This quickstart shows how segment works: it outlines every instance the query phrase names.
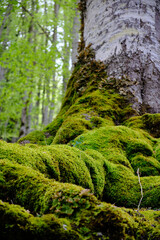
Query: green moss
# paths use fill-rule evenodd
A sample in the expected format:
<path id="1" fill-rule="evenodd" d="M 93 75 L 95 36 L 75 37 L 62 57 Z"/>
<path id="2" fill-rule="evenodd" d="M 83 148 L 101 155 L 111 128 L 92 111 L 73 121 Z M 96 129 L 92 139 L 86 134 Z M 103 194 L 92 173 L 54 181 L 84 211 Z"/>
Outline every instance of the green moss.
<path id="1" fill-rule="evenodd" d="M 106 162 L 106 182 L 104 192 L 104 200 L 108 202 L 114 203 L 119 206 L 123 206 L 137 208 L 138 205 L 141 198 L 141 191 L 137 176 L 135 175 L 125 167 L 124 166 L 116 165 L 111 164 Z M 160 206 L 159 202 L 160 196 L 159 186 L 158 182 L 160 181 L 160 176 L 150 176 L 148 177 L 141 177 L 141 181 L 144 194 L 144 196 L 143 200 L 141 204 L 141 207 L 146 207 L 159 208 Z M 154 179 L 155 181 L 152 180 Z"/>
<path id="2" fill-rule="evenodd" d="M 34 169 L 39 171 L 49 178 L 53 178 L 58 181 L 72 183 L 91 189 L 98 197 L 102 194 L 104 186 L 104 176 L 99 174 L 101 171 L 104 172 L 103 167 L 96 162 L 91 157 L 77 149 L 65 145 L 53 146 L 55 145 L 49 146 L 40 147 L 33 145 L 28 145 L 24 146 L 16 144 L 9 144 L 1 141 L 0 152 L 0 159 L 8 159 L 14 163 L 18 163 L 22 165 L 31 167 Z"/>
<path id="3" fill-rule="evenodd" d="M 82 207 L 88 209 L 91 205 L 96 203 L 97 199 L 90 192 L 90 190 L 85 190 L 81 187 L 67 183 L 62 183 L 47 179 L 43 175 L 32 169 L 15 163 L 14 164 L 7 160 L 1 160 L 0 165 L 3 176 L 5 180 L 5 184 L 1 184 L 1 188 L 0 197 L 3 201 L 8 201 L 16 203 L 14 204 L 19 204 L 34 213 L 48 213 L 50 212 L 64 215 L 65 216 L 74 213 Z"/>
<path id="4" fill-rule="evenodd" d="M 160 236 L 159 227 L 159 212 L 151 211 L 144 211 L 139 212 L 129 209 L 121 209 L 110 204 L 95 202 L 89 192 L 82 190 L 77 198 L 88 199 L 91 205 L 88 209 L 81 206 L 80 210 L 75 214 L 68 215 L 67 219 L 61 218 L 61 215 L 64 216 L 63 212 L 58 211 L 54 214 L 46 214 L 42 216 L 33 216 L 29 211 L 19 206 L 0 201 L 0 216 L 1 224 L 0 228 L 1 232 L 1 236 L 4 240 L 17 239 L 28 239 L 29 237 L 32 239 L 51 239 L 55 238 L 56 239 L 96 239 L 101 236 L 105 239 L 109 238 L 110 239 L 143 239 L 158 240 Z M 63 199 L 59 193 L 58 199 Z M 76 201 L 78 206 L 81 202 Z M 72 191 L 72 195 L 74 198 L 74 194 Z M 63 203 L 63 200 L 59 202 Z"/>
<path id="5" fill-rule="evenodd" d="M 158 139 L 157 144 L 155 144 L 154 150 L 156 151 L 154 151 L 156 159 L 160 162 L 160 142 Z"/>
<path id="6" fill-rule="evenodd" d="M 43 131 L 44 131 L 45 134 L 49 136 L 53 136 L 53 137 L 55 136 L 58 129 L 59 129 L 63 122 L 64 117 L 63 116 L 63 112 L 57 116 L 52 122 L 45 127 Z"/>
<path id="7" fill-rule="evenodd" d="M 48 152 L 42 149 L 37 146 L 29 144 L 25 145 L 13 144 L 7 143 L 3 141 L 0 141 L 0 159 L 6 159 L 10 160 L 14 163 L 18 163 L 23 165 L 26 166 L 32 167 L 33 169 L 38 170 L 42 173 L 51 178 L 55 178 L 55 179 L 59 180 L 59 175 L 60 175 L 59 171 L 58 162 L 56 162 Z"/>
<path id="8" fill-rule="evenodd" d="M 3 240 L 10 240 L 14 239 L 19 240 L 25 239 L 23 240 L 28 240 L 29 238 L 35 240 L 37 239 L 46 240 L 46 237 L 48 240 L 55 239 L 67 239 L 82 239 L 78 233 L 71 228 L 70 223 L 70 222 L 64 219 L 58 219 L 55 215 L 51 214 L 45 215 L 41 217 L 34 217 L 31 213 L 30 215 L 29 210 L 26 210 L 20 206 L 7 203 L 0 200 L 0 235 Z"/>
<path id="9" fill-rule="evenodd" d="M 65 145 L 60 145 L 56 146 L 52 145 L 45 148 L 43 149 L 48 151 L 58 164 L 59 168 L 60 176 L 60 181 L 64 182 L 73 183 L 90 189 L 94 192 L 94 185 L 93 185 L 89 170 L 86 165 L 84 160 L 88 157 L 89 159 L 89 156 L 84 156 L 79 150 L 75 151 L 75 149 Z"/>
<path id="10" fill-rule="evenodd" d="M 99 198 L 100 198 L 104 195 L 103 194 L 105 183 L 105 175 L 104 166 L 103 168 L 104 162 L 102 158 L 102 161 L 97 160 L 97 159 L 90 156 L 88 155 L 87 151 L 86 153 L 78 150 L 79 149 L 73 148 L 74 153 L 79 155 L 81 160 L 84 161 L 84 162 L 88 169 L 91 177 L 94 189 L 94 194 Z"/>
<path id="11" fill-rule="evenodd" d="M 69 109 L 65 114 L 65 120 L 59 129 L 52 143 L 60 143 L 62 144 L 67 143 L 83 133 L 94 128 L 98 128 L 104 126 L 117 124 L 124 119 L 124 116 L 121 108 L 123 104 L 123 98 L 118 94 L 113 92 L 96 90 L 81 97 L 77 99 L 73 105 Z"/>
<path id="12" fill-rule="evenodd" d="M 138 128 L 143 129 L 147 131 L 154 137 L 159 138 L 160 136 L 160 132 L 159 128 L 160 122 L 160 115 L 159 113 L 155 114 L 149 114 L 147 113 L 141 116 L 138 116 L 130 118 L 130 119 L 125 122 L 125 125 L 131 128 Z"/>
<path id="13" fill-rule="evenodd" d="M 40 144 L 44 145 L 42 144 L 46 145 L 45 136 L 42 131 L 34 131 L 30 133 L 25 137 L 22 137 L 21 140 L 20 138 L 18 142 L 22 144 L 30 143 L 35 144 Z"/>
<path id="14" fill-rule="evenodd" d="M 143 132 L 137 130 L 133 130 L 123 126 L 109 126 L 93 130 L 87 133 L 82 135 L 70 143 L 73 144 L 82 151 L 87 151 L 95 150 L 102 154 L 105 159 L 104 161 L 105 177 L 106 177 L 104 190 L 103 195 L 103 199 L 108 202 L 115 203 L 122 206 L 124 204 L 125 206 L 132 207 L 138 206 L 138 203 L 141 197 L 137 174 L 137 169 L 140 168 L 140 172 L 142 172 L 142 176 L 148 176 L 148 178 L 144 178 L 146 182 L 143 187 L 146 195 L 150 195 L 150 201 L 153 200 L 154 204 L 151 205 L 158 208 L 159 204 L 159 194 L 157 182 L 154 183 L 154 189 L 156 193 L 156 198 L 154 197 L 155 195 L 151 193 L 151 189 L 153 185 L 152 179 L 152 175 L 158 175 L 157 180 L 160 179 L 159 173 L 160 165 L 158 161 L 154 158 L 153 145 L 153 141 L 148 138 L 148 135 Z M 144 200 L 142 204 L 144 206 L 148 206 L 149 201 Z M 139 163 L 135 160 L 139 158 L 140 155 L 142 160 L 143 158 L 143 163 L 139 161 Z"/>
<path id="15" fill-rule="evenodd" d="M 66 119 L 66 121 L 64 121 L 60 129 L 58 130 L 53 142 L 54 144 L 59 143 L 63 144 L 67 143 L 71 140 L 82 134 L 84 131 L 85 133 L 87 129 L 91 129 L 92 128 L 90 122 L 86 120 L 79 118 L 73 117 L 69 117 L 71 118 Z"/>
<path id="16" fill-rule="evenodd" d="M 147 157 L 141 154 L 136 154 L 136 156 L 131 158 L 131 163 L 133 170 L 134 168 L 135 174 L 136 174 L 138 167 L 140 170 L 141 177 L 142 176 L 156 176 L 160 175 L 160 164 L 155 158 L 151 157 Z"/>

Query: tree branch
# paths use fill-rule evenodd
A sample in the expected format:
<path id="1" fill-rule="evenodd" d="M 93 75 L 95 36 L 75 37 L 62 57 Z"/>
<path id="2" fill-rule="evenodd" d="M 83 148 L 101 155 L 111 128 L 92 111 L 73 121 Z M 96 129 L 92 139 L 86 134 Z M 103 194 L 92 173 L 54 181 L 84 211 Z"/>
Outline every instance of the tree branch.
<path id="1" fill-rule="evenodd" d="M 46 36 L 48 39 L 48 41 L 49 39 L 52 44 L 53 40 L 52 39 L 49 35 L 49 34 L 45 28 L 36 20 L 35 21 L 40 28 Z M 29 9 L 26 9 L 26 8 L 23 4 L 18 2 L 24 11 L 27 12 L 30 16 L 34 18 L 34 15 L 27 10 Z"/>

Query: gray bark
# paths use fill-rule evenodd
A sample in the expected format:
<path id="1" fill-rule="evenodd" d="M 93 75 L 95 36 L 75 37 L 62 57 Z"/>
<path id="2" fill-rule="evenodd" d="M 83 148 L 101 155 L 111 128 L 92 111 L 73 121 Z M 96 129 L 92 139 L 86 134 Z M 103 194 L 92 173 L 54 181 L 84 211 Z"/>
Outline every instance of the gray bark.
<path id="1" fill-rule="evenodd" d="M 72 69 L 73 71 L 74 64 L 77 60 L 77 58 L 78 50 L 77 52 L 78 47 L 78 43 L 80 38 L 79 34 L 80 24 L 80 18 L 78 10 L 76 8 L 76 16 L 74 17 L 73 26 L 72 34 L 73 38 L 72 43 L 72 51 L 71 55 L 72 63 Z"/>
<path id="2" fill-rule="evenodd" d="M 2 67 L 0 65 L 0 82 L 5 79 L 5 74 L 7 70 L 6 70 Z"/>
<path id="3" fill-rule="evenodd" d="M 51 82 L 52 87 L 52 91 L 51 95 L 52 95 L 51 99 L 49 115 L 49 122 L 51 122 L 53 120 L 55 104 L 55 99 L 56 83 L 56 72 L 55 67 L 56 63 L 56 59 L 55 58 L 57 57 L 54 57 L 53 62 L 53 68 L 54 68 L 53 72 L 52 83 Z M 56 20 L 57 18 L 57 21 L 55 21 L 53 29 L 53 33 L 52 37 L 54 46 L 58 45 L 57 44 L 57 33 L 58 17 L 59 13 L 60 5 L 55 2 L 54 5 L 54 15 Z"/>
<path id="4" fill-rule="evenodd" d="M 96 59 L 103 61 L 106 65 L 106 70 L 109 76 L 118 78 L 123 80 L 126 75 L 130 81 L 130 85 L 128 88 L 119 90 L 123 95 L 125 90 L 132 93 L 132 97 L 131 101 L 133 107 L 137 112 L 142 113 L 142 111 L 151 112 L 151 113 L 160 112 L 160 0 L 105 0 L 86 0 L 86 9 L 84 21 L 84 35 L 83 35 L 86 47 L 90 43 L 92 44 L 92 48 L 95 49 Z"/>
<path id="5" fill-rule="evenodd" d="M 62 96 L 64 96 L 67 88 L 67 84 L 69 76 L 70 71 L 69 68 L 70 55 L 70 51 L 71 45 L 70 47 L 65 39 L 64 40 L 63 59 L 62 77 L 63 86 L 62 87 Z M 65 36 L 65 33 L 64 34 Z"/>
<path id="6" fill-rule="evenodd" d="M 50 92 L 49 89 L 49 80 L 47 74 L 47 72 L 46 72 L 44 80 L 44 94 L 43 109 L 42 124 L 47 125 L 48 123 L 48 111 L 49 113 L 48 105 Z M 46 0 L 44 1 L 45 7 L 45 23 L 47 26 L 48 21 L 47 16 L 47 2 Z M 45 48 L 46 46 L 45 53 L 47 54 L 48 39 L 45 35 L 46 40 L 45 38 Z"/>
<path id="7" fill-rule="evenodd" d="M 32 95 L 32 91 L 28 92 L 30 93 L 25 92 L 24 102 L 24 106 L 22 110 L 22 112 L 20 126 L 19 136 L 20 138 L 23 137 L 28 134 L 31 130 L 31 113 L 33 105 L 31 103 Z M 29 37 L 28 38 L 28 42 L 32 44 L 33 40 L 33 36 L 30 35 L 33 34 L 34 30 L 33 22 L 33 18 L 31 18 L 28 30 Z M 35 4 L 34 0 L 32 0 L 31 5 L 32 15 L 34 12 Z M 24 8 L 22 8 L 22 11 L 25 12 Z M 28 78 L 28 81 L 32 81 L 32 80 Z M 25 14 L 24 17 L 25 19 Z M 25 34 L 27 35 L 26 32 Z"/>

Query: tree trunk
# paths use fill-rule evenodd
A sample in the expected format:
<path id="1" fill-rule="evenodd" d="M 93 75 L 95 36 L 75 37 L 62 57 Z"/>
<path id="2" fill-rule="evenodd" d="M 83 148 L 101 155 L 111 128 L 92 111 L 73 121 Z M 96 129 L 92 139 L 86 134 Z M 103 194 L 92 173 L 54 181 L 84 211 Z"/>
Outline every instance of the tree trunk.
<path id="1" fill-rule="evenodd" d="M 31 130 L 31 113 L 33 105 L 31 104 L 32 98 L 32 91 L 29 92 L 29 94 L 26 90 L 24 100 L 25 100 L 23 110 L 22 108 L 22 113 L 20 125 L 19 137 L 22 137 L 29 133 Z M 30 22 L 28 30 L 28 43 L 32 44 L 33 42 L 33 34 L 34 30 L 33 21 L 33 16 L 30 20 Z M 35 4 L 34 0 L 32 0 L 31 3 L 31 7 L 32 15 L 34 12 Z M 32 78 L 31 80 L 28 76 L 28 82 L 32 82 Z M 23 8 L 22 7 L 22 11 L 25 12 Z M 27 37 L 27 33 L 25 33 L 26 35 Z M 25 18 L 25 15 L 24 16 Z"/>
<path id="2" fill-rule="evenodd" d="M 70 47 L 68 42 L 66 42 L 68 41 L 64 39 L 63 57 L 63 61 L 62 74 L 62 79 L 63 83 L 62 90 L 62 96 L 64 96 L 67 88 L 67 84 L 69 77 L 70 71 L 69 67 L 70 57 Z M 64 34 L 65 36 L 65 33 Z"/>
<path id="3" fill-rule="evenodd" d="M 56 83 L 56 69 L 55 71 L 56 63 L 56 53 L 53 59 L 53 73 L 51 85 L 52 86 L 51 95 L 51 100 L 49 114 L 49 121 L 50 123 L 53 119 L 54 114 L 55 100 Z M 60 5 L 55 2 L 54 5 L 54 13 L 53 13 L 55 20 L 53 28 L 53 33 L 52 37 L 53 41 L 52 43 L 56 50 L 57 53 L 57 33 L 58 21 L 58 17 L 59 13 Z"/>
<path id="4" fill-rule="evenodd" d="M 72 36 L 73 40 L 72 41 L 72 52 L 71 56 L 72 62 L 72 71 L 74 67 L 74 64 L 77 60 L 78 51 L 77 53 L 79 38 L 79 33 L 80 25 L 80 21 L 79 17 L 80 18 L 78 10 L 76 8 L 75 12 L 76 10 L 76 15 L 75 15 L 73 23 Z"/>
<path id="5" fill-rule="evenodd" d="M 123 80 L 127 76 L 130 80 L 130 86 L 125 89 L 127 92 L 130 91 L 132 95 L 131 102 L 134 109 L 139 113 L 148 112 L 153 113 L 160 112 L 160 0 L 154 0 L 150 1 L 146 0 L 138 0 L 128 1 L 118 0 L 114 1 L 92 0 L 87 0 L 85 5 L 84 1 L 81 1 L 81 5 L 83 3 L 84 26 L 83 39 L 86 46 L 91 43 L 93 49 L 95 49 L 96 60 L 102 60 L 106 65 L 106 70 L 109 76 L 112 76 Z"/>

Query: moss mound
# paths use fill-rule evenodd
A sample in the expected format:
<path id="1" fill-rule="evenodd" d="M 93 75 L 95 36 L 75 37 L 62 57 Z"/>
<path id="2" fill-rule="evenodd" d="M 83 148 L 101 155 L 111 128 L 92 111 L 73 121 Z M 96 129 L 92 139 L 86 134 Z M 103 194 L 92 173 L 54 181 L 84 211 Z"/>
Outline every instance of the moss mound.
<path id="1" fill-rule="evenodd" d="M 149 114 L 147 113 L 142 116 L 136 116 L 131 118 L 125 122 L 125 125 L 130 127 L 131 128 L 138 128 L 143 129 L 150 133 L 153 137 L 159 138 L 160 136 L 160 128 L 159 130 L 160 122 L 160 115 L 159 113 L 155 114 Z"/>
<path id="2" fill-rule="evenodd" d="M 114 203 L 120 206 L 135 207 L 137 206 L 140 198 L 140 188 L 137 173 L 137 169 L 139 168 L 141 175 L 141 180 L 143 184 L 144 196 L 142 206 L 148 207 L 159 208 L 160 206 L 160 193 L 159 189 L 160 185 L 160 163 L 156 157 L 154 151 L 155 139 L 151 138 L 149 135 L 144 132 L 139 131 L 130 129 L 124 126 L 108 126 L 93 130 L 87 133 L 80 136 L 70 143 L 72 145 L 76 145 L 75 147 L 80 149 L 82 151 L 87 151 L 92 150 L 96 151 L 102 155 L 101 161 L 103 161 L 103 166 L 105 170 L 105 185 L 103 195 L 103 200 L 109 202 Z"/>
<path id="3" fill-rule="evenodd" d="M 0 160 L 7 159 L 14 163 L 18 163 L 24 166 L 30 167 L 35 170 L 37 170 L 42 173 L 48 178 L 52 178 L 58 181 L 63 182 L 73 183 L 81 186 L 85 188 L 89 188 L 95 195 L 99 197 L 102 195 L 105 183 L 105 174 L 103 166 L 103 162 L 100 163 L 86 153 L 81 151 L 76 148 L 71 147 L 66 145 L 59 145 L 45 146 L 41 147 L 29 144 L 24 146 L 17 144 L 10 144 L 0 140 Z"/>

